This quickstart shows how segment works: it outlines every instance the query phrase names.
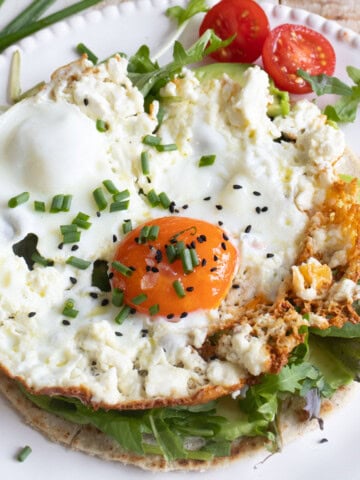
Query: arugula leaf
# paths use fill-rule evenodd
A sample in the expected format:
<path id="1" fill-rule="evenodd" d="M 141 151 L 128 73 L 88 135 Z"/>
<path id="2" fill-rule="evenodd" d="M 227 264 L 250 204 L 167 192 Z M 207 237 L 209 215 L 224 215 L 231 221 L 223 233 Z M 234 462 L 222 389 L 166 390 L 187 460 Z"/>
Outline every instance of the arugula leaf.
<path id="1" fill-rule="evenodd" d="M 346 69 L 349 77 L 352 79 L 355 84 L 360 85 L 360 69 L 357 68 L 352 66 L 348 66 Z"/>
<path id="2" fill-rule="evenodd" d="M 179 27 L 191 18 L 198 13 L 207 12 L 209 9 L 206 4 L 206 0 L 190 0 L 190 1 L 185 9 L 179 6 L 170 7 L 166 11 L 166 15 L 177 22 Z"/>
<path id="3" fill-rule="evenodd" d="M 348 96 L 342 96 L 334 105 L 330 105 L 326 106 L 324 112 L 327 117 L 331 120 L 338 122 L 354 122 L 356 118 L 357 110 L 360 103 L 360 86 L 355 86 L 357 87 L 352 87 L 352 94 Z"/>
<path id="4" fill-rule="evenodd" d="M 354 324 L 350 322 L 346 322 L 341 328 L 335 327 L 330 327 L 326 329 L 320 329 L 313 327 L 309 328 L 311 333 L 321 337 L 326 337 L 349 338 L 360 338 L 360 324 Z"/>
<path id="5" fill-rule="evenodd" d="M 344 95 L 348 96 L 352 94 L 352 89 L 338 78 L 329 76 L 325 74 L 315 75 L 314 76 L 309 74 L 305 71 L 300 68 L 297 72 L 298 75 L 308 82 L 311 86 L 314 92 L 319 96 L 326 94 L 331 94 Z"/>

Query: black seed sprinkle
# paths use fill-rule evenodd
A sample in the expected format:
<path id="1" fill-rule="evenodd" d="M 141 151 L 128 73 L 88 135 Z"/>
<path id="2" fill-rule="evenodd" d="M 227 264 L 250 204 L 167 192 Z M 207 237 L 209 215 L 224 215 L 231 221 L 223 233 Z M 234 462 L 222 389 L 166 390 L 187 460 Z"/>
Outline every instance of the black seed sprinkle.
<path id="1" fill-rule="evenodd" d="M 156 259 L 157 263 L 160 263 L 162 261 L 163 255 L 161 251 L 161 250 L 158 249 L 156 252 L 155 257 L 155 261 Z"/>
<path id="2" fill-rule="evenodd" d="M 150 184 L 151 183 L 151 179 L 148 175 L 146 178 L 148 183 Z"/>
<path id="3" fill-rule="evenodd" d="M 211 198 L 211 196 L 209 196 L 202 199 L 205 201 L 209 201 Z"/>
<path id="4" fill-rule="evenodd" d="M 105 306 L 109 304 L 109 300 L 107 299 L 103 299 L 101 302 L 101 306 Z"/>
<path id="5" fill-rule="evenodd" d="M 210 272 L 214 272 L 217 271 L 217 267 L 212 267 L 210 270 Z"/>
<path id="6" fill-rule="evenodd" d="M 253 195 L 257 196 L 261 196 L 261 193 L 257 191 L 253 191 Z"/>
<path id="7" fill-rule="evenodd" d="M 170 213 L 174 213 L 175 211 L 175 203 L 176 202 L 172 201 L 169 206 L 169 209 Z"/>
<path id="8" fill-rule="evenodd" d="M 176 213 L 180 213 L 180 210 L 178 209 L 174 209 L 175 214 Z"/>
<path id="9" fill-rule="evenodd" d="M 207 263 L 206 259 L 204 257 L 201 262 L 201 266 L 204 267 Z"/>
<path id="10" fill-rule="evenodd" d="M 146 271 L 149 272 L 151 271 L 151 267 L 148 265 L 146 265 Z"/>
<path id="11" fill-rule="evenodd" d="M 36 312 L 29 312 L 28 315 L 29 318 L 31 318 L 35 316 L 36 314 Z"/>
<path id="12" fill-rule="evenodd" d="M 71 251 L 74 251 L 78 250 L 79 246 L 78 245 L 74 245 L 71 247 Z"/>
<path id="13" fill-rule="evenodd" d="M 228 242 L 229 238 L 224 232 L 223 234 L 223 238 L 226 242 L 227 240 Z"/>
<path id="14" fill-rule="evenodd" d="M 223 206 L 219 204 L 215 205 L 215 206 L 217 210 L 222 210 L 223 208 Z"/>
<path id="15" fill-rule="evenodd" d="M 263 206 L 265 207 L 262 207 L 261 211 L 264 212 L 268 211 L 268 207 L 267 206 Z"/>
<path id="16" fill-rule="evenodd" d="M 189 206 L 186 204 L 181 207 L 184 209 L 188 209 Z"/>
<path id="17" fill-rule="evenodd" d="M 98 218 L 101 217 L 101 213 L 102 212 L 98 211 L 97 210 L 96 215 Z"/>
<path id="18" fill-rule="evenodd" d="M 323 438 L 319 440 L 320 445 L 321 444 L 329 442 L 328 441 L 328 439 L 327 438 Z"/>
<path id="19" fill-rule="evenodd" d="M 158 273 L 159 271 L 160 270 L 156 267 L 151 267 L 151 271 L 154 273 Z"/>
<path id="20" fill-rule="evenodd" d="M 135 308 L 131 308 L 129 313 L 131 314 L 135 314 L 136 313 L 136 309 Z"/>
<path id="21" fill-rule="evenodd" d="M 123 336 L 123 334 L 121 332 L 117 331 L 115 331 L 115 335 L 121 337 L 119 336 Z"/>
<path id="22" fill-rule="evenodd" d="M 167 315 L 167 318 L 170 319 L 174 318 L 175 315 L 172 313 L 171 313 Z"/>
<path id="23" fill-rule="evenodd" d="M 93 366 L 97 365 L 97 362 L 96 361 L 92 361 L 91 364 Z"/>
<path id="24" fill-rule="evenodd" d="M 197 237 L 197 241 L 200 243 L 206 242 L 207 238 L 203 233 L 202 235 L 201 235 Z"/>
<path id="25" fill-rule="evenodd" d="M 117 242 L 117 236 L 114 234 L 112 237 L 113 243 Z"/>
<path id="26" fill-rule="evenodd" d="M 218 257 L 219 256 L 215 255 L 214 254 L 213 259 L 215 262 L 218 261 Z"/>
<path id="27" fill-rule="evenodd" d="M 227 243 L 223 242 L 221 243 L 221 247 L 224 251 L 225 250 L 227 249 L 226 244 Z"/>
<path id="28" fill-rule="evenodd" d="M 89 102 L 90 101 L 86 98 L 84 98 L 83 101 L 84 105 L 87 106 L 88 106 Z"/>
<path id="29" fill-rule="evenodd" d="M 74 285 L 77 283 L 77 279 L 75 277 L 71 277 L 69 278 L 71 283 Z"/>
<path id="30" fill-rule="evenodd" d="M 240 285 L 238 284 L 233 284 L 231 288 L 234 289 L 239 289 L 240 287 Z"/>
<path id="31" fill-rule="evenodd" d="M 129 269 L 133 271 L 136 271 L 136 268 L 133 266 L 129 266 Z"/>
<path id="32" fill-rule="evenodd" d="M 114 273 L 112 272 L 110 272 L 108 276 L 109 281 L 110 280 L 114 277 Z"/>
<path id="33" fill-rule="evenodd" d="M 141 331 L 142 335 L 146 336 L 149 332 L 149 330 L 147 329 L 142 329 Z"/>
<path id="34" fill-rule="evenodd" d="M 266 258 L 270 258 L 274 257 L 274 254 L 272 253 L 267 253 L 266 256 Z"/>
<path id="35" fill-rule="evenodd" d="M 253 226 L 249 225 L 245 228 L 245 233 L 250 233 L 252 227 Z"/>
<path id="36" fill-rule="evenodd" d="M 218 225 L 221 226 L 223 225 L 223 221 L 218 221 Z"/>
<path id="37" fill-rule="evenodd" d="M 180 314 L 180 318 L 184 318 L 189 314 L 187 312 L 183 312 Z"/>
<path id="38" fill-rule="evenodd" d="M 192 286 L 188 286 L 190 287 L 186 287 L 186 291 L 189 292 L 190 292 L 194 291 L 194 287 Z"/>
<path id="39" fill-rule="evenodd" d="M 95 292 L 90 292 L 89 295 L 91 298 L 96 299 L 98 298 L 98 294 Z"/>
<path id="40" fill-rule="evenodd" d="M 256 213 L 259 214 L 261 213 L 261 209 L 258 205 L 255 209 Z"/>
<path id="41" fill-rule="evenodd" d="M 63 248 L 64 244 L 65 243 L 61 243 L 58 245 L 58 249 L 62 250 L 61 249 Z"/>
<path id="42" fill-rule="evenodd" d="M 238 190 L 238 189 L 242 189 L 242 186 L 238 184 L 234 184 L 233 187 L 233 189 Z"/>
<path id="43" fill-rule="evenodd" d="M 65 326 L 69 326 L 70 325 L 70 321 L 69 321 L 65 319 L 63 321 L 62 319 L 62 324 Z"/>

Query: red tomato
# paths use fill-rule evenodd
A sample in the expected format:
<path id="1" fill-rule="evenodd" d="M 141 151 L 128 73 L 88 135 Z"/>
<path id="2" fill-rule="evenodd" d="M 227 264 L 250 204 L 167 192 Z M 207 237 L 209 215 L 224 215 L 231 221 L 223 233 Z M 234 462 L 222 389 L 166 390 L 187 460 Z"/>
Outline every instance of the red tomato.
<path id="1" fill-rule="evenodd" d="M 265 39 L 269 31 L 269 23 L 266 15 L 262 8 L 254 0 L 222 0 L 208 11 L 200 27 L 199 32 L 201 36 L 208 29 L 213 29 L 220 38 L 224 40 L 236 34 L 235 38 L 229 46 L 222 48 L 211 54 L 211 57 L 220 62 L 253 62 L 260 56 Z"/>
<path id="2" fill-rule="evenodd" d="M 312 75 L 325 74 L 332 75 L 335 68 L 336 57 L 333 47 L 325 37 L 319 33 L 305 26 L 290 24 L 283 24 L 272 30 L 266 39 L 263 47 L 262 56 L 264 67 L 267 72 L 273 79 L 277 87 L 290 92 L 299 94 L 312 92 L 311 85 L 296 74 L 299 68 L 306 71 Z"/>

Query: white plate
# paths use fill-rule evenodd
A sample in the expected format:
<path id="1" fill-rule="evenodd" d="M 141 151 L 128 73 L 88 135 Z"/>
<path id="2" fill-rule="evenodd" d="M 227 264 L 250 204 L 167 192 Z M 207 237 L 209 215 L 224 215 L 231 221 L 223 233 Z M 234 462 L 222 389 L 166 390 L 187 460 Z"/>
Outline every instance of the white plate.
<path id="1" fill-rule="evenodd" d="M 53 70 L 75 58 L 74 46 L 82 41 L 96 52 L 102 59 L 118 50 L 133 54 L 141 44 L 147 43 L 155 53 L 173 31 L 173 26 L 163 13 L 169 5 L 169 0 L 143 0 L 138 3 L 131 2 L 92 11 L 56 25 L 20 42 L 18 47 L 22 52 L 23 90 L 42 80 L 47 80 Z M 183 480 L 206 475 L 206 480 L 217 480 L 220 474 L 223 480 L 230 480 L 244 478 L 274 480 L 280 478 L 295 480 L 311 479 L 323 477 L 329 480 L 355 480 L 360 478 L 358 467 L 358 428 L 360 424 L 360 388 L 358 384 L 341 408 L 326 419 L 324 431 L 316 429 L 284 447 L 284 451 L 261 462 L 267 455 L 263 452 L 239 461 L 221 471 L 215 471 L 204 474 L 171 473 L 158 475 L 164 480 L 174 479 Z M 0 438 L 0 479 L 5 480 L 60 480 L 71 478 L 91 480 L 124 478 L 128 480 L 153 479 L 153 474 L 107 462 L 68 450 L 61 446 L 50 443 L 39 434 L 25 425 L 4 399 L 0 398 L 1 433 Z M 346 65 L 356 65 L 360 52 L 360 37 L 351 31 L 342 29 L 338 24 L 307 12 L 267 3 L 262 4 L 273 26 L 287 22 L 305 24 L 325 34 L 334 46 L 337 54 L 336 76 L 346 79 L 345 69 Z M 10 47 L 0 58 L 0 104 L 6 102 L 7 77 L 11 55 L 15 47 Z M 360 155 L 359 119 L 356 124 L 345 127 L 348 143 L 356 153 Z M 31 445 L 33 452 L 23 465 L 15 460 L 16 453 L 23 445 Z M 200 19 L 195 19 L 182 41 L 187 45 L 197 38 L 197 29 Z M 328 438 L 328 443 L 318 443 L 323 438 Z"/>

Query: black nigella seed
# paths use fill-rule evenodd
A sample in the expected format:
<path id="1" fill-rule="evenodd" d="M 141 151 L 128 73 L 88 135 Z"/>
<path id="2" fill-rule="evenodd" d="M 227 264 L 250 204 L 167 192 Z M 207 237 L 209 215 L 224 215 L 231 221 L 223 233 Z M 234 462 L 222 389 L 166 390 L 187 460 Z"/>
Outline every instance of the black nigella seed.
<path id="1" fill-rule="evenodd" d="M 174 318 L 175 315 L 172 313 L 171 313 L 167 315 L 167 318 L 170 319 Z"/>
<path id="2" fill-rule="evenodd" d="M 73 245 L 71 248 L 72 251 L 74 251 L 78 250 L 79 246 L 77 245 Z"/>
<path id="3" fill-rule="evenodd" d="M 320 445 L 321 444 L 329 442 L 328 441 L 328 439 L 327 438 L 323 438 L 319 440 Z"/>
<path id="4" fill-rule="evenodd" d="M 186 204 L 181 207 L 184 209 L 188 209 L 189 206 Z"/>
<path id="5" fill-rule="evenodd" d="M 189 314 L 187 312 L 183 312 L 180 314 L 180 318 L 184 318 Z"/>
<path id="6" fill-rule="evenodd" d="M 121 337 L 119 336 L 123 336 L 123 334 L 121 332 L 117 331 L 115 331 L 115 335 Z"/>
<path id="7" fill-rule="evenodd" d="M 223 206 L 219 204 L 215 205 L 215 206 L 217 210 L 222 210 L 223 208 Z"/>
<path id="8" fill-rule="evenodd" d="M 233 187 L 233 189 L 237 190 L 242 188 L 242 186 L 238 184 L 234 184 Z"/>
<path id="9" fill-rule="evenodd" d="M 214 254 L 213 259 L 215 262 L 218 261 L 218 257 L 219 256 L 215 255 Z"/>
<path id="10" fill-rule="evenodd" d="M 58 245 L 58 249 L 62 250 L 61 249 L 63 248 L 64 244 L 65 243 L 61 243 Z"/>
<path id="11" fill-rule="evenodd" d="M 90 292 L 89 295 L 91 298 L 96 299 L 98 298 L 98 294 L 95 292 Z"/>
<path id="12" fill-rule="evenodd" d="M 65 326 L 69 326 L 70 325 L 70 321 L 69 321 L 65 319 L 63 321 L 62 319 L 62 324 Z"/>
<path id="13" fill-rule="evenodd" d="M 261 211 L 264 212 L 268 211 L 268 207 L 266 206 L 265 206 L 261 208 Z"/>
<path id="14" fill-rule="evenodd" d="M 225 233 L 223 235 L 223 239 L 226 241 L 230 240 L 229 239 L 229 238 Z"/>
<path id="15" fill-rule="evenodd" d="M 136 268 L 133 266 L 129 266 L 129 269 L 133 271 L 136 271 Z"/>
<path id="16" fill-rule="evenodd" d="M 259 214 L 261 213 L 261 209 L 258 205 L 255 209 L 256 213 Z"/>
<path id="17" fill-rule="evenodd" d="M 240 287 L 240 285 L 238 284 L 233 284 L 231 288 L 234 289 L 239 289 Z"/>
<path id="18" fill-rule="evenodd" d="M 114 234 L 112 237 L 112 239 L 114 243 L 117 242 L 117 236 Z"/>
<path id="19" fill-rule="evenodd" d="M 28 315 L 29 318 L 31 318 L 35 316 L 36 314 L 36 312 L 29 312 Z"/>
<path id="20" fill-rule="evenodd" d="M 186 291 L 189 292 L 190 292 L 194 291 L 194 287 L 192 286 L 188 286 L 190 287 L 186 287 Z"/>
<path id="21" fill-rule="evenodd" d="M 266 256 L 266 258 L 270 258 L 274 257 L 274 254 L 272 253 L 267 253 Z"/>
<path id="22" fill-rule="evenodd" d="M 71 283 L 74 285 L 77 283 L 77 279 L 75 277 L 71 277 L 69 278 Z"/>
<path id="23" fill-rule="evenodd" d="M 223 242 L 221 243 L 221 247 L 224 251 L 225 250 L 227 249 L 226 244 L 227 243 Z"/>
<path id="24" fill-rule="evenodd" d="M 114 273 L 112 272 L 110 272 L 108 276 L 109 281 L 110 280 L 114 277 Z"/>
<path id="25" fill-rule="evenodd" d="M 209 201 L 211 198 L 211 196 L 209 196 L 202 199 L 205 201 Z"/>
<path id="26" fill-rule="evenodd" d="M 160 270 L 156 267 L 151 267 L 151 271 L 154 273 L 158 273 L 159 271 Z"/>
<path id="27" fill-rule="evenodd" d="M 203 233 L 202 235 L 198 236 L 197 239 L 198 243 L 201 243 L 206 242 L 207 238 Z"/>
<path id="28" fill-rule="evenodd" d="M 210 272 L 214 272 L 217 271 L 217 267 L 212 267 L 210 270 Z"/>
<path id="29" fill-rule="evenodd" d="M 146 271 L 149 272 L 151 271 L 151 267 L 147 265 L 146 266 Z"/>
<path id="30" fill-rule="evenodd" d="M 98 211 L 97 210 L 96 215 L 98 218 L 101 217 L 101 213 L 102 212 Z"/>
<path id="31" fill-rule="evenodd" d="M 250 233 L 252 227 L 250 226 L 252 225 L 248 225 L 245 229 L 245 233 Z"/>
<path id="32" fill-rule="evenodd" d="M 207 263 L 206 259 L 204 257 L 201 262 L 201 266 L 204 267 Z"/>
<path id="33" fill-rule="evenodd" d="M 257 191 L 253 191 L 253 195 L 258 196 L 262 195 L 261 194 L 261 193 Z"/>
<path id="34" fill-rule="evenodd" d="M 221 226 L 223 225 L 223 221 L 218 221 L 218 225 Z"/>
<path id="35" fill-rule="evenodd" d="M 172 201 L 169 206 L 169 209 L 170 213 L 174 213 L 175 211 L 175 203 L 176 202 Z"/>
<path id="36" fill-rule="evenodd" d="M 149 330 L 147 329 L 142 329 L 141 332 L 143 335 L 147 335 L 149 332 Z"/>
<path id="37" fill-rule="evenodd" d="M 136 309 L 135 308 L 131 308 L 130 310 L 130 314 L 135 314 L 136 313 Z"/>
<path id="38" fill-rule="evenodd" d="M 156 259 L 157 263 L 160 263 L 162 261 L 163 255 L 161 251 L 161 250 L 158 249 L 156 252 L 155 257 L 155 261 Z"/>
<path id="39" fill-rule="evenodd" d="M 88 106 L 89 102 L 90 101 L 86 98 L 84 98 L 83 102 L 85 106 Z"/>
<path id="40" fill-rule="evenodd" d="M 105 306 L 109 304 L 109 300 L 107 299 L 103 299 L 101 302 L 101 306 Z"/>

